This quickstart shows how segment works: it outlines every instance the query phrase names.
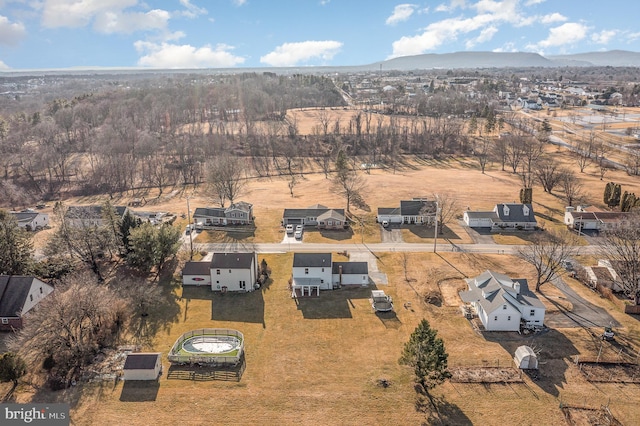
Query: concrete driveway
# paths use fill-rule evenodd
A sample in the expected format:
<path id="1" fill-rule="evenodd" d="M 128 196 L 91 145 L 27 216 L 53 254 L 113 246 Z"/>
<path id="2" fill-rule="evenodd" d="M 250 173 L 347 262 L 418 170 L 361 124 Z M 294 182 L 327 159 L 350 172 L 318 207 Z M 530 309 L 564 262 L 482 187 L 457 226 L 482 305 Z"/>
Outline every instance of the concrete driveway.
<path id="1" fill-rule="evenodd" d="M 394 224 L 390 224 L 386 228 L 379 224 L 381 235 L 381 243 L 402 243 L 403 241 L 400 225 Z"/>
<path id="2" fill-rule="evenodd" d="M 572 311 L 566 311 L 561 308 L 559 312 L 554 312 L 550 313 L 545 316 L 545 325 L 552 328 L 598 327 L 604 328 L 606 326 L 618 327 L 620 325 L 604 308 L 594 305 L 579 295 L 568 285 L 560 278 L 556 278 L 553 283 L 565 296 L 573 305 Z M 540 298 L 544 298 L 543 294 Z"/>

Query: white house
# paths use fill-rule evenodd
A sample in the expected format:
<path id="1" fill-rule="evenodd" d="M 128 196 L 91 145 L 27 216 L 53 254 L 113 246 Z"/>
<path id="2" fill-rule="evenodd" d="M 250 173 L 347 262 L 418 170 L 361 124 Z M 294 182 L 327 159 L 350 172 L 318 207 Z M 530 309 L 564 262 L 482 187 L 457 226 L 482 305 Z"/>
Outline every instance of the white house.
<path id="1" fill-rule="evenodd" d="M 418 224 L 433 225 L 435 222 L 437 206 L 436 201 L 431 201 L 421 198 L 415 198 L 411 200 L 404 200 L 400 201 L 400 206 L 392 208 L 386 207 L 378 207 L 377 218 L 377 223 L 387 222 L 391 224 Z"/>
<path id="2" fill-rule="evenodd" d="M 465 211 L 463 214 L 463 220 L 468 227 L 475 228 L 491 228 L 491 230 L 496 231 L 507 229 L 528 230 L 533 230 L 537 228 L 537 222 L 531 204 L 509 203 L 497 204 L 492 211 Z"/>
<path id="3" fill-rule="evenodd" d="M 66 222 L 71 226 L 77 227 L 98 226 L 102 226 L 104 223 L 103 205 L 90 205 L 88 206 L 69 206 L 64 217 Z M 116 217 L 122 219 L 129 209 L 125 206 L 113 206 Z"/>
<path id="4" fill-rule="evenodd" d="M 253 291 L 258 280 L 259 275 L 258 270 L 259 266 L 256 252 L 249 253 L 214 253 L 211 261 L 197 262 L 187 262 L 182 271 L 182 282 L 183 286 L 194 286 L 209 285 L 212 291 L 229 292 L 246 292 Z"/>
<path id="5" fill-rule="evenodd" d="M 37 305 L 42 300 L 54 290 L 53 286 L 42 281 L 32 276 L 6 275 L 0 275 L 0 331 L 9 331 L 23 327 L 23 317 Z"/>
<path id="6" fill-rule="evenodd" d="M 253 253 L 214 253 L 210 266 L 211 274 L 211 289 L 214 291 L 253 291 L 258 278 L 258 268 L 257 255 L 254 251 Z"/>
<path id="7" fill-rule="evenodd" d="M 344 229 L 348 227 L 348 223 L 345 214 L 344 209 L 331 209 L 321 204 L 317 204 L 306 208 L 290 208 L 284 209 L 282 222 L 283 226 L 291 225 L 315 226 L 319 229 Z"/>
<path id="8" fill-rule="evenodd" d="M 315 291 L 319 296 L 319 291 L 333 289 L 332 276 L 332 257 L 331 253 L 294 253 L 292 273 L 292 295 L 295 296 L 299 292 L 301 296 L 310 295 Z"/>
<path id="9" fill-rule="evenodd" d="M 138 381 L 145 380 L 157 380 L 162 371 L 161 357 L 161 353 L 129 353 L 126 358 L 123 370 L 123 379 L 126 381 L 134 380 Z"/>
<path id="10" fill-rule="evenodd" d="M 488 270 L 476 277 L 466 280 L 469 290 L 459 293 L 464 302 L 470 303 L 487 331 L 519 331 L 521 325 L 530 328 L 543 327 L 546 308 L 533 292 L 529 291 L 526 279 L 512 279 L 505 275 Z"/>
<path id="11" fill-rule="evenodd" d="M 41 229 L 49 226 L 49 214 L 39 212 L 31 211 L 12 212 L 14 211 L 9 212 L 17 221 L 19 227 L 28 231 L 33 231 Z"/>
<path id="12" fill-rule="evenodd" d="M 594 210 L 588 210 L 588 208 L 583 206 L 572 207 L 568 205 L 565 209 L 564 223 L 570 228 L 580 232 L 584 230 L 607 230 L 616 228 L 628 218 L 631 213 L 627 212 L 598 211 Z"/>
<path id="13" fill-rule="evenodd" d="M 332 262 L 332 281 L 333 285 L 338 287 L 344 285 L 353 285 L 368 286 L 369 282 L 368 267 L 368 262 Z"/>
<path id="14" fill-rule="evenodd" d="M 197 224 L 207 226 L 214 226 L 219 225 L 223 226 L 230 225 L 246 225 L 252 223 L 254 218 L 253 213 L 252 204 L 242 201 L 232 204 L 226 208 L 213 207 L 209 208 L 196 208 L 193 215 L 193 221 Z"/>

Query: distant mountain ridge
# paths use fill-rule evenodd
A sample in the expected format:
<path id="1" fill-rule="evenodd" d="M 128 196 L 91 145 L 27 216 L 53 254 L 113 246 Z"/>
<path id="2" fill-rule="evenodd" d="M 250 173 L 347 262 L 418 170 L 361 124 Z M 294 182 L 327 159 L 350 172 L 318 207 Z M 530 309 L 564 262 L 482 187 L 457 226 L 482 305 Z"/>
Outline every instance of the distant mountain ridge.
<path id="1" fill-rule="evenodd" d="M 621 66 L 640 67 L 640 52 L 614 50 L 605 52 L 593 52 L 565 55 L 554 55 L 546 57 L 536 53 L 524 52 L 460 52 L 440 54 L 427 54 L 399 57 L 371 64 L 367 68 L 373 70 L 392 70 L 407 71 L 420 69 L 486 68 L 527 67 L 554 67 L 577 66 L 583 67 L 594 66 Z"/>

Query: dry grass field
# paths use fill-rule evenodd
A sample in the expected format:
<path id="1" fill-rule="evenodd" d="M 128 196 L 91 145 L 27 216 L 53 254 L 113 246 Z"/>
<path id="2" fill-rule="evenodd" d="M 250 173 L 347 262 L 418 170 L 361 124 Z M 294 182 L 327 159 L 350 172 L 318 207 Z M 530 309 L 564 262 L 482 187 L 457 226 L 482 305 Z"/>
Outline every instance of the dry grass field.
<path id="1" fill-rule="evenodd" d="M 272 280 L 259 290 L 246 294 L 214 294 L 205 288 L 180 288 L 178 276 L 163 285 L 169 300 L 163 309 L 150 315 L 143 349 L 163 352 L 164 373 L 158 383 L 143 386 L 120 382 L 86 383 L 55 393 L 21 384 L 16 397 L 18 401 L 70 401 L 74 425 L 172 425 L 231 424 L 332 425 L 443 424 L 456 425 L 565 424 L 561 403 L 594 408 L 608 404 L 613 415 L 625 425 L 640 417 L 640 398 L 635 384 L 589 383 L 573 362 L 576 355 L 595 358 L 602 347 L 602 356 L 615 361 L 618 347 L 596 338 L 601 329 L 554 329 L 534 337 L 508 333 L 479 333 L 460 313 L 457 291 L 464 288 L 464 279 L 490 268 L 516 277 L 531 277 L 531 267 L 512 256 L 457 253 L 377 253 L 379 269 L 388 275 L 389 285 L 378 285 L 395 299 L 395 314 L 374 314 L 368 300 L 371 288 L 342 289 L 295 301 L 290 296 L 287 283 L 291 273 L 292 253 L 264 255 L 272 270 Z M 396 206 L 401 199 L 438 193 L 454 194 L 461 209 L 491 209 L 496 203 L 518 201 L 519 178 L 494 164 L 482 175 L 473 159 L 426 160 L 408 157 L 405 165 L 395 173 L 372 169 L 364 196 L 372 211 L 353 211 L 365 220 L 365 228 L 343 233 L 305 232 L 304 242 L 380 242 L 380 232 L 374 218 L 376 208 Z M 542 366 L 537 380 L 524 376 L 523 383 L 495 384 L 445 383 L 432 392 L 438 412 L 414 390 L 411 370 L 397 364 L 404 343 L 422 318 L 426 318 L 444 340 L 451 366 L 512 366 L 512 352 L 523 343 L 540 349 Z M 283 207 L 305 207 L 318 203 L 339 209 L 345 201 L 331 191 L 329 182 L 320 171 L 306 174 L 291 198 L 286 178 L 250 180 L 242 199 L 253 204 L 257 228 L 248 234 L 200 233 L 194 242 L 237 240 L 249 242 L 278 242 L 284 237 L 280 223 Z M 173 379 L 165 356 L 177 337 L 185 331 L 206 327 L 235 328 L 245 333 L 246 369 L 240 381 Z M 156 199 L 151 191 L 145 195 L 149 202 L 142 210 L 170 211 L 178 215 L 187 212 L 185 196 L 191 196 L 191 208 L 212 204 L 204 188 L 175 190 Z M 612 303 L 570 280 L 570 285 L 584 298 L 607 309 L 621 324 L 618 342 L 637 351 L 640 346 L 640 321 L 619 312 Z M 611 170 L 602 182 L 595 167 L 580 175 L 588 202 L 601 207 L 604 184 L 612 180 L 623 185 L 623 190 L 640 192 L 639 179 Z M 534 209 L 544 227 L 561 227 L 564 203 L 558 194 L 545 194 L 538 185 L 534 189 Z M 447 226 L 445 237 L 455 243 L 472 243 L 472 239 L 455 220 Z M 406 242 L 432 242 L 432 229 L 405 229 L 401 235 Z M 554 300 L 568 310 L 572 307 L 553 286 L 542 287 L 549 310 L 558 309 L 546 300 Z M 521 244 L 527 237 L 499 235 L 494 240 L 506 244 Z M 570 167 L 574 161 L 564 152 L 551 148 L 551 154 Z M 111 203 L 122 204 L 141 194 L 126 194 Z M 87 204 L 100 201 L 96 196 L 68 201 Z M 299 128 L 311 125 L 299 118 Z"/>

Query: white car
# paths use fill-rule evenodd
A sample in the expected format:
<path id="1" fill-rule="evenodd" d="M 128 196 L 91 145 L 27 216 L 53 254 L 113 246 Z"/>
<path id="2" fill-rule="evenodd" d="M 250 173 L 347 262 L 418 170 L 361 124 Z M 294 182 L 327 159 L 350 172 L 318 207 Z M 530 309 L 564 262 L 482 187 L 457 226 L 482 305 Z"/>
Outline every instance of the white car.
<path id="1" fill-rule="evenodd" d="M 286 233 L 288 234 L 292 234 L 294 233 L 294 229 L 293 225 L 289 224 L 287 225 L 286 226 Z"/>
<path id="2" fill-rule="evenodd" d="M 303 225 L 297 225 L 296 227 L 296 231 L 300 231 L 302 232 L 304 228 L 303 229 Z"/>
<path id="3" fill-rule="evenodd" d="M 302 239 L 302 231 L 300 230 L 296 230 L 294 235 L 296 239 Z"/>
<path id="4" fill-rule="evenodd" d="M 382 225 L 385 229 L 386 228 L 389 226 L 389 222 L 385 220 L 383 222 L 382 220 Z"/>

